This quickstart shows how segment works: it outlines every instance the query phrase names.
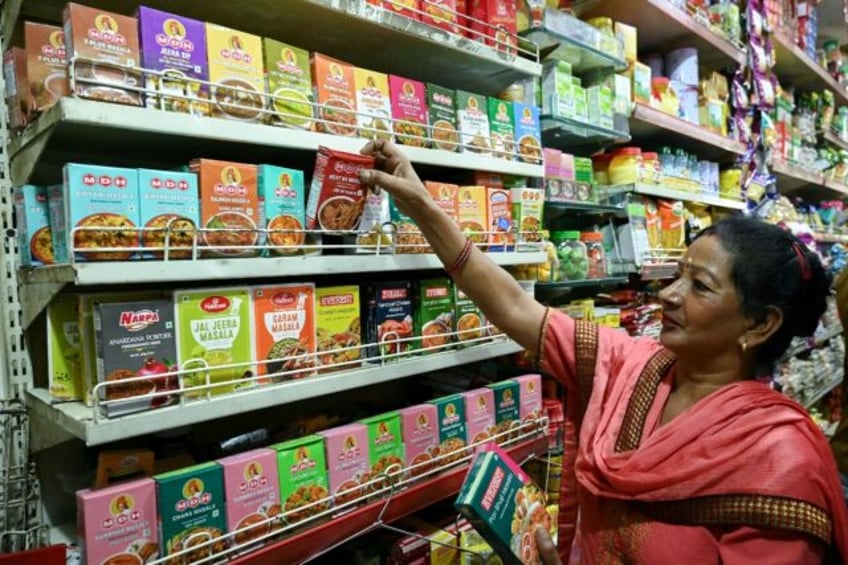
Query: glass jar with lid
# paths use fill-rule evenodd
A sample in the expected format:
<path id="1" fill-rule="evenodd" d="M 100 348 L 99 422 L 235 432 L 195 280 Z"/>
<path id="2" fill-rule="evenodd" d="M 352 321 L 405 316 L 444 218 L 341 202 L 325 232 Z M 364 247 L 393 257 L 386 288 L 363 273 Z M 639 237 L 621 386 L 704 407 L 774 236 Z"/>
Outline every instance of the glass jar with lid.
<path id="1" fill-rule="evenodd" d="M 578 231 L 563 231 L 554 233 L 554 238 L 557 243 L 557 254 L 559 262 L 559 267 L 560 279 L 570 281 L 587 279 L 588 273 L 588 264 L 587 247 L 581 240 L 581 233 Z"/>
<path id="2" fill-rule="evenodd" d="M 597 279 L 606 278 L 608 273 L 604 247 L 603 244 L 603 234 L 599 232 L 585 232 L 581 234 L 581 240 L 584 244 L 586 248 L 587 258 L 587 277 L 590 279 Z"/>
<path id="3" fill-rule="evenodd" d="M 639 171 L 642 159 L 642 153 L 640 148 L 636 147 L 624 147 L 615 152 L 608 169 L 608 174 L 610 182 L 614 185 L 629 184 L 634 184 L 638 181 Z"/>

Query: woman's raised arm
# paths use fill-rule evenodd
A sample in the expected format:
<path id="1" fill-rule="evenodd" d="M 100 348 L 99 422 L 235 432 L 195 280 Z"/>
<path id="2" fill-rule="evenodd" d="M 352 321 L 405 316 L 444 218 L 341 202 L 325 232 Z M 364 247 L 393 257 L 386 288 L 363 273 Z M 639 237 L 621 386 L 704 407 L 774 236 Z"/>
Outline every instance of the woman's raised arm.
<path id="1" fill-rule="evenodd" d="M 376 169 L 362 172 L 361 177 L 365 184 L 375 187 L 381 187 L 391 194 L 400 209 L 414 220 L 443 264 L 449 268 L 454 265 L 465 249 L 466 237 L 446 213 L 438 207 L 427 192 L 408 159 L 391 141 L 377 140 L 368 143 L 362 150 L 363 154 L 375 156 L 377 164 Z M 546 309 L 522 289 L 512 276 L 476 248 L 472 248 L 467 260 L 462 267 L 450 273 L 458 287 L 472 299 L 492 323 L 521 345 L 535 354 L 539 351 L 540 329 Z"/>

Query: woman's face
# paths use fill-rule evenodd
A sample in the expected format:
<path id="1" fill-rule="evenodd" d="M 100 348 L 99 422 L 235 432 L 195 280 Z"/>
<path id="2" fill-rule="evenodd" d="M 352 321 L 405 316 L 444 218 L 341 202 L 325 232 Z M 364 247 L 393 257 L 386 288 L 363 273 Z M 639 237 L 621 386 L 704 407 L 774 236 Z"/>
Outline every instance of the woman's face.
<path id="1" fill-rule="evenodd" d="M 681 273 L 676 281 L 661 291 L 659 295 L 663 306 L 663 328 L 660 342 L 682 359 L 703 359 L 709 361 L 731 352 L 738 352 L 740 338 L 750 326 L 750 321 L 742 314 L 740 297 L 731 279 L 732 256 L 724 249 L 717 237 L 710 235 L 697 239 L 690 247 L 681 264 Z"/>

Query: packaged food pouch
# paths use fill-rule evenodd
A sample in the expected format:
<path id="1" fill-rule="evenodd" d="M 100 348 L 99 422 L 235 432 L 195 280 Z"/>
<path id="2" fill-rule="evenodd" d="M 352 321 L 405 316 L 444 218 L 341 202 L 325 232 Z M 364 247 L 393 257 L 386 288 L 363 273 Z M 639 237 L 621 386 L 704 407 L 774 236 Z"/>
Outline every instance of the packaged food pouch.
<path id="1" fill-rule="evenodd" d="M 383 254 L 392 253 L 392 230 L 390 224 L 389 196 L 385 191 L 375 192 L 369 189 L 366 193 L 366 197 L 361 219 L 357 228 L 357 235 L 352 238 L 346 238 L 346 240 L 353 239 L 357 247 L 345 249 L 346 253 L 361 254 Z"/>
<path id="2" fill-rule="evenodd" d="M 660 223 L 660 238 L 661 248 L 665 250 L 676 250 L 685 248 L 685 230 L 683 218 L 683 204 L 679 201 L 673 201 L 659 200 L 658 204 Z"/>

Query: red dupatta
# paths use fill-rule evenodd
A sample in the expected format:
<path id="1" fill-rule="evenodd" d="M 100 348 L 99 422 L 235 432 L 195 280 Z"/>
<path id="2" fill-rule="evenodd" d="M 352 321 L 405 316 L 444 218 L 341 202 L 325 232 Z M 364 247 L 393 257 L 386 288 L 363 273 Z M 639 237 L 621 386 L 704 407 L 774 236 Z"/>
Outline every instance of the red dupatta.
<path id="1" fill-rule="evenodd" d="M 561 508 L 560 553 L 567 558 L 574 533 L 576 482 L 596 496 L 631 501 L 647 515 L 662 522 L 692 525 L 744 525 L 801 532 L 820 539 L 848 563 L 848 518 L 838 477 L 829 447 L 804 410 L 795 402 L 759 383 L 747 381 L 725 386 L 655 432 L 648 417 L 658 398 L 658 391 L 664 379 L 668 382 L 674 359 L 666 350 L 658 350 L 639 372 L 611 377 L 606 370 L 596 371 L 599 330 L 593 324 L 575 323 L 576 347 L 574 357 L 578 395 L 568 395 L 566 406 L 568 424 L 579 430 L 579 447 L 574 436 L 567 437 L 566 449 L 577 455 L 573 474 L 568 461 L 564 461 Z"/>

